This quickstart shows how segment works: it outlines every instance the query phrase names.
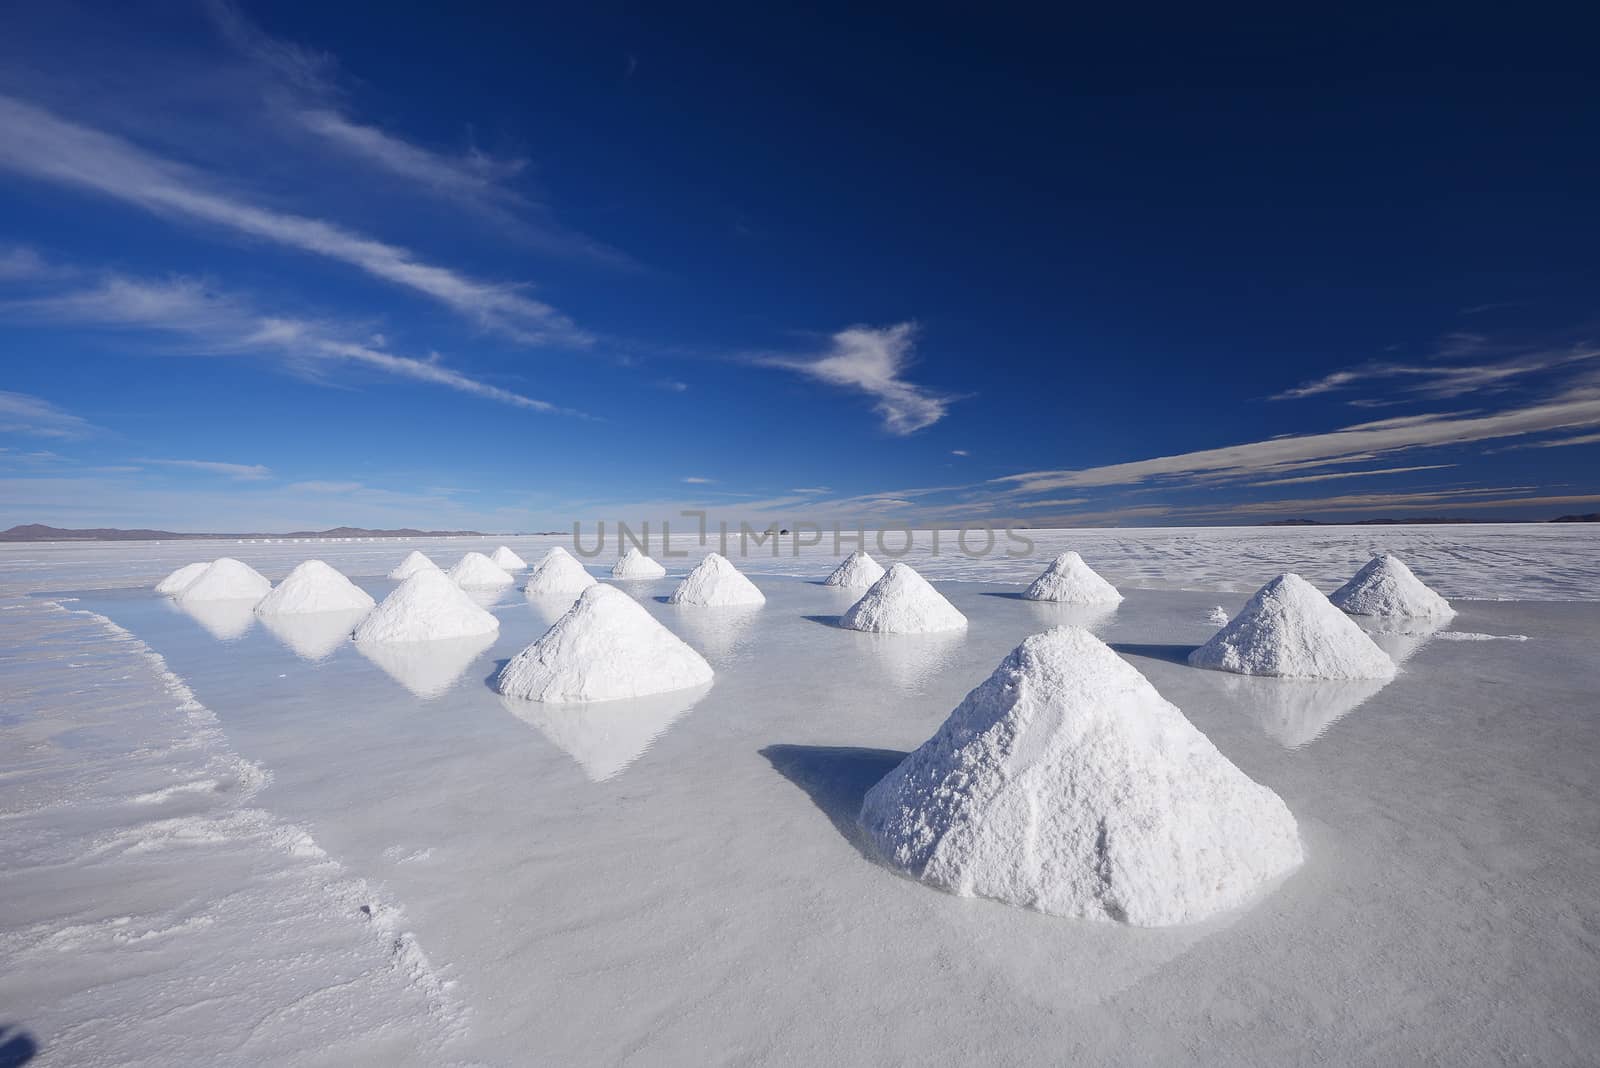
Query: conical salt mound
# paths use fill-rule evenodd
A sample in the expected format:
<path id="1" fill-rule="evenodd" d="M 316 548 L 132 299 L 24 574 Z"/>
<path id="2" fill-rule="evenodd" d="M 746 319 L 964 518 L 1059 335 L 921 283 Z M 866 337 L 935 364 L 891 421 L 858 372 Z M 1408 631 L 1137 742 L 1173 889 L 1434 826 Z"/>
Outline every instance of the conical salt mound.
<path id="1" fill-rule="evenodd" d="M 824 582 L 823 585 L 852 589 L 864 589 L 869 588 L 884 576 L 886 570 L 864 551 L 858 549 L 846 557 Z"/>
<path id="2" fill-rule="evenodd" d="M 498 619 L 491 613 L 480 607 L 444 573 L 435 569 L 424 569 L 405 580 L 354 629 L 356 642 L 412 642 L 459 638 L 495 633 L 499 627 Z"/>
<path id="3" fill-rule="evenodd" d="M 489 557 L 492 563 L 508 571 L 526 569 L 528 565 L 525 560 L 508 547 L 501 544 Z"/>
<path id="4" fill-rule="evenodd" d="M 1304 859 L 1295 820 L 1279 797 L 1241 772 L 1136 670 L 1081 627 L 1059 627 L 1026 639 L 955 709 L 939 731 L 866 794 L 859 820 L 870 841 L 888 862 L 926 883 L 963 896 L 979 896 L 1058 915 L 1153 926 L 1190 922 L 1247 902 L 1267 883 L 1297 866 Z"/>
<path id="5" fill-rule="evenodd" d="M 1243 674 L 1328 679 L 1386 679 L 1395 675 L 1395 664 L 1362 630 L 1304 578 L 1287 572 L 1262 587 L 1226 626 L 1188 657 L 1191 665 Z"/>
<path id="6" fill-rule="evenodd" d="M 179 593 L 202 574 L 209 566 L 210 562 L 195 562 L 183 566 L 172 572 L 158 583 L 154 588 L 157 593 L 168 595 L 175 595 Z"/>
<path id="7" fill-rule="evenodd" d="M 1329 596 L 1329 600 L 1338 608 L 1349 614 L 1393 618 L 1448 619 L 1456 613 L 1448 601 L 1419 580 L 1405 563 L 1391 554 L 1385 553 L 1375 557 L 1359 570 L 1352 579 Z"/>
<path id="8" fill-rule="evenodd" d="M 903 563 L 896 563 L 839 619 L 839 625 L 847 629 L 880 633 L 924 633 L 956 630 L 967 626 L 967 618 L 911 567 Z"/>
<path id="9" fill-rule="evenodd" d="M 635 547 L 630 547 L 614 564 L 611 573 L 614 578 L 625 579 L 657 579 L 665 576 L 666 570 L 662 565 Z"/>
<path id="10" fill-rule="evenodd" d="M 761 604 L 766 603 L 762 592 L 726 558 L 716 553 L 710 553 L 684 579 L 669 598 L 669 603 L 693 606 L 712 607 Z"/>
<path id="11" fill-rule="evenodd" d="M 337 570 L 321 560 L 308 560 L 299 565 L 255 606 L 256 613 L 263 615 L 296 614 L 369 610 L 375 606 L 374 599 Z"/>
<path id="12" fill-rule="evenodd" d="M 448 573 L 448 577 L 463 589 L 489 589 L 498 588 L 514 584 L 515 579 L 483 554 L 476 552 L 468 552 Z"/>
<path id="13" fill-rule="evenodd" d="M 403 580 L 422 570 L 440 570 L 436 564 L 422 552 L 414 550 L 407 555 L 404 560 L 388 574 L 389 579 Z"/>
<path id="14" fill-rule="evenodd" d="M 711 681 L 714 672 L 704 659 L 667 629 L 629 595 L 612 586 L 595 584 L 583 592 L 574 605 L 542 636 L 507 663 L 495 682 L 499 692 L 509 697 L 548 702 L 602 701 L 631 698 L 693 687 Z"/>
<path id="15" fill-rule="evenodd" d="M 524 593 L 530 600 L 542 597 L 573 597 L 597 582 L 586 569 L 564 548 L 558 546 L 551 549 L 534 567 L 524 587 Z"/>
<path id="16" fill-rule="evenodd" d="M 1124 598 L 1115 588 L 1085 563 L 1076 551 L 1066 551 L 1057 556 L 1038 578 L 1023 593 L 1024 599 L 1083 605 L 1118 604 Z"/>
<path id="17" fill-rule="evenodd" d="M 199 575 L 176 594 L 176 600 L 182 603 L 231 600 L 256 602 L 265 596 L 272 588 L 270 581 L 247 565 L 233 558 L 219 558 L 208 565 Z"/>

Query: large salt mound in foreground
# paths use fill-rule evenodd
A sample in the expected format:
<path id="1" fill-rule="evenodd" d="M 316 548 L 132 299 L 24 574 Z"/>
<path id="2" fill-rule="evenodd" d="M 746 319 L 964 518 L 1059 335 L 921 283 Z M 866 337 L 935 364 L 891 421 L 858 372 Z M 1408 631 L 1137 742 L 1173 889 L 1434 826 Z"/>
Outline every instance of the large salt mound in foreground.
<path id="1" fill-rule="evenodd" d="M 528 565 L 525 560 L 505 545 L 500 545 L 489 557 L 492 563 L 508 571 L 526 569 Z"/>
<path id="2" fill-rule="evenodd" d="M 423 570 L 441 570 L 432 560 L 420 551 L 413 550 L 388 575 L 389 579 L 403 580 Z"/>
<path id="3" fill-rule="evenodd" d="M 631 547 L 614 563 L 611 573 L 614 578 L 627 579 L 657 579 L 665 576 L 666 570 L 660 563 L 646 555 L 636 547 Z"/>
<path id="4" fill-rule="evenodd" d="M 530 599 L 542 597 L 572 597 L 596 583 L 595 579 L 565 548 L 558 546 L 551 549 L 534 567 L 524 587 L 524 593 Z"/>
<path id="5" fill-rule="evenodd" d="M 839 619 L 839 625 L 846 629 L 879 633 L 924 633 L 956 630 L 967 626 L 967 619 L 949 601 L 907 564 L 897 562 Z"/>
<path id="6" fill-rule="evenodd" d="M 1303 858 L 1295 820 L 1280 798 L 1242 773 L 1136 670 L 1081 627 L 1060 627 L 1026 639 L 956 708 L 938 732 L 867 793 L 859 819 L 871 843 L 892 865 L 934 886 L 963 896 L 982 896 L 1056 915 L 1156 926 L 1194 921 L 1249 901 L 1268 882 L 1296 867 Z"/>
<path id="7" fill-rule="evenodd" d="M 548 702 L 602 701 L 630 698 L 694 687 L 710 681 L 714 674 L 708 662 L 665 627 L 629 595 L 611 586 L 596 584 L 585 590 L 571 609 L 542 636 L 507 663 L 495 682 L 498 691 L 509 697 Z"/>
<path id="8" fill-rule="evenodd" d="M 157 593 L 175 596 L 201 575 L 210 566 L 210 562 L 195 562 L 180 567 L 161 580 L 154 588 Z"/>
<path id="9" fill-rule="evenodd" d="M 500 623 L 493 614 L 480 607 L 443 572 L 434 569 L 420 571 L 404 581 L 355 628 L 353 637 L 359 642 L 410 642 L 469 637 L 497 632 Z"/>
<path id="10" fill-rule="evenodd" d="M 270 581 L 247 565 L 233 558 L 219 558 L 208 565 L 199 575 L 176 594 L 176 600 L 185 603 L 208 601 L 258 601 L 272 589 Z"/>
<path id="11" fill-rule="evenodd" d="M 373 609 L 375 602 L 372 597 L 327 563 L 313 559 L 300 564 L 255 606 L 256 614 L 266 615 L 361 611 Z"/>
<path id="12" fill-rule="evenodd" d="M 1123 599 L 1121 594 L 1108 582 L 1085 563 L 1076 551 L 1066 551 L 1057 556 L 1045 570 L 1023 593 L 1024 599 L 1084 605 L 1116 604 Z"/>
<path id="13" fill-rule="evenodd" d="M 669 598 L 670 603 L 690 606 L 711 607 L 763 604 L 766 596 L 728 560 L 719 554 L 710 552 L 684 579 Z"/>
<path id="14" fill-rule="evenodd" d="M 1227 625 L 1188 657 L 1191 665 L 1243 674 L 1328 679 L 1386 679 L 1395 675 L 1395 664 L 1361 629 L 1304 578 L 1287 572 L 1262 587 Z"/>
<path id="15" fill-rule="evenodd" d="M 851 589 L 864 589 L 869 588 L 885 575 L 885 569 L 863 550 L 858 550 L 851 553 L 824 581 L 823 585 Z"/>
<path id="16" fill-rule="evenodd" d="M 1448 619 L 1456 613 L 1448 601 L 1419 580 L 1405 563 L 1391 554 L 1385 553 L 1375 557 L 1359 570 L 1351 580 L 1330 595 L 1329 600 L 1338 608 L 1349 614 L 1395 618 Z"/>
<path id="17" fill-rule="evenodd" d="M 515 579 L 483 554 L 476 552 L 468 552 L 448 573 L 448 577 L 463 589 L 494 589 L 514 584 Z"/>

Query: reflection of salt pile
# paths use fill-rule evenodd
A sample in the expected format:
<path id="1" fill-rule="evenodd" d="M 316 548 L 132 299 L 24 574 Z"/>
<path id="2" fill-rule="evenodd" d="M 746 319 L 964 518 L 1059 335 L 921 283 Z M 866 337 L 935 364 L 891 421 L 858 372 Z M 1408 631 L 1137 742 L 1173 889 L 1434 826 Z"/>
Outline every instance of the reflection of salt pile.
<path id="1" fill-rule="evenodd" d="M 1075 604 L 1115 604 L 1123 599 L 1121 594 L 1108 582 L 1086 564 L 1076 551 L 1066 551 L 1057 556 L 1038 578 L 1023 593 L 1024 599 Z"/>
<path id="2" fill-rule="evenodd" d="M 1276 794 L 1246 777 L 1137 671 L 1086 631 L 1065 626 L 1026 639 L 958 706 L 938 732 L 867 793 L 859 819 L 873 845 L 893 864 L 929 884 L 962 895 L 987 897 L 1057 915 L 1161 925 L 1192 921 L 1248 901 L 1264 884 L 1300 864 L 1302 853 L 1294 818 Z"/>
<path id="3" fill-rule="evenodd" d="M 310 661 L 318 661 L 326 658 L 350 641 L 351 630 L 367 615 L 367 608 L 343 611 L 296 614 L 270 614 L 262 616 L 262 622 L 270 632 L 300 658 Z"/>
<path id="4" fill-rule="evenodd" d="M 175 601 L 185 614 L 198 623 L 213 637 L 222 641 L 233 641 L 242 637 L 251 627 L 256 617 L 253 611 L 253 603 L 248 599 L 224 599 L 220 600 Z"/>
<path id="5" fill-rule="evenodd" d="M 422 552 L 414 550 L 406 556 L 404 560 L 389 573 L 388 577 L 397 580 L 403 580 L 422 570 L 440 570 L 434 562 Z"/>
<path id="6" fill-rule="evenodd" d="M 505 545 L 500 545 L 489 557 L 490 561 L 502 569 L 509 571 L 526 569 L 528 565 L 525 560 Z"/>
<path id="7" fill-rule="evenodd" d="M 1188 657 L 1191 665 L 1243 674 L 1332 679 L 1387 679 L 1395 675 L 1395 663 L 1347 616 L 1338 610 L 1313 585 L 1294 573 L 1285 573 L 1262 587 L 1231 622 Z"/>
<path id="8" fill-rule="evenodd" d="M 675 625 L 685 640 L 710 661 L 721 662 L 732 659 L 737 652 L 747 654 L 752 651 L 747 640 L 754 634 L 752 629 L 762 614 L 762 605 L 725 606 L 714 611 L 677 613 Z"/>
<path id="9" fill-rule="evenodd" d="M 614 563 L 611 573 L 614 578 L 627 579 L 654 579 L 664 577 L 667 571 L 662 565 L 642 552 L 636 547 L 631 547 Z"/>
<path id="10" fill-rule="evenodd" d="M 1336 607 L 1350 614 L 1367 616 L 1447 619 L 1456 614 L 1448 601 L 1420 581 L 1400 559 L 1387 553 L 1375 557 L 1359 570 L 1351 580 L 1330 595 L 1329 599 Z"/>
<path id="11" fill-rule="evenodd" d="M 907 693 L 921 693 L 952 663 L 964 646 L 965 638 L 959 630 L 916 634 L 864 634 L 859 637 L 860 644 L 870 651 L 871 662 L 880 678 L 892 687 Z"/>
<path id="12" fill-rule="evenodd" d="M 360 611 L 370 610 L 376 604 L 372 597 L 331 566 L 320 560 L 307 560 L 295 567 L 284 580 L 256 605 L 255 610 L 260 615 L 273 615 Z"/>
<path id="13" fill-rule="evenodd" d="M 684 579 L 669 598 L 670 603 L 693 606 L 710 607 L 737 605 L 764 604 L 765 598 L 761 591 L 726 558 L 716 553 L 710 553 Z"/>
<path id="14" fill-rule="evenodd" d="M 495 616 L 477 605 L 441 571 L 423 570 L 404 581 L 355 628 L 354 637 L 358 642 L 412 642 L 467 637 L 498 632 L 499 623 Z"/>
<path id="15" fill-rule="evenodd" d="M 463 589 L 495 589 L 514 584 L 514 578 L 483 554 L 476 552 L 468 552 L 448 573 L 449 578 Z"/>
<path id="16" fill-rule="evenodd" d="M 1285 678 L 1247 678 L 1227 676 L 1223 685 L 1232 711 L 1257 721 L 1267 735 L 1287 749 L 1302 748 L 1326 733 L 1333 724 L 1356 709 L 1388 685 L 1389 680 L 1312 680 Z"/>
<path id="17" fill-rule="evenodd" d="M 494 633 L 447 639 L 397 643 L 357 642 L 357 648 L 361 654 L 416 696 L 426 699 L 438 696 L 448 690 L 497 639 Z"/>
<path id="18" fill-rule="evenodd" d="M 1118 604 L 1073 604 L 1062 602 L 1024 600 L 1025 609 L 1040 626 L 1047 627 L 1067 625 L 1081 627 L 1097 634 L 1117 617 Z"/>
<path id="19" fill-rule="evenodd" d="M 840 618 L 839 625 L 847 629 L 880 633 L 923 633 L 956 630 L 967 626 L 966 618 L 910 566 L 903 563 L 896 563 Z"/>
<path id="20" fill-rule="evenodd" d="M 886 570 L 862 549 L 851 553 L 828 577 L 822 584 L 849 589 L 867 589 L 884 576 Z"/>
<path id="21" fill-rule="evenodd" d="M 205 601 L 250 601 L 252 605 L 271 591 L 271 584 L 266 578 L 244 563 L 232 558 L 220 558 L 207 565 L 203 571 L 176 594 L 176 599 L 181 603 L 193 603 Z"/>
<path id="22" fill-rule="evenodd" d="M 539 730 L 550 741 L 576 761 L 589 781 L 600 782 L 614 777 L 638 759 L 664 731 L 689 710 L 707 693 L 708 686 L 604 703 L 552 704 L 501 697 L 502 703 L 516 717 Z"/>
<path id="23" fill-rule="evenodd" d="M 203 573 L 209 565 L 209 562 L 196 562 L 182 566 L 168 575 L 155 586 L 155 591 L 160 594 L 175 595 L 180 592 Z"/>
<path id="24" fill-rule="evenodd" d="M 710 682 L 714 674 L 707 661 L 668 630 L 631 597 L 612 586 L 596 584 L 584 591 L 570 610 L 543 635 L 506 664 L 495 685 L 506 696 L 537 701 L 560 702 L 617 700 L 689 688 Z"/>
<path id="25" fill-rule="evenodd" d="M 524 587 L 524 592 L 529 600 L 545 597 L 573 597 L 597 582 L 582 565 L 563 547 L 558 546 L 551 549 L 533 568 Z"/>

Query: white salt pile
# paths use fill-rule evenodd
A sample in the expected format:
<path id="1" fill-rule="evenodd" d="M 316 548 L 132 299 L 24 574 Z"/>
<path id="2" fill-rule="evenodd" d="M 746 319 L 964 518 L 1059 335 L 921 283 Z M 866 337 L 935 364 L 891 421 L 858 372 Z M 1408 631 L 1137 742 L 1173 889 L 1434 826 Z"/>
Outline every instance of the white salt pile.
<path id="1" fill-rule="evenodd" d="M 160 594 L 175 595 L 180 592 L 202 574 L 211 562 L 196 562 L 182 566 L 168 575 L 155 586 L 155 591 Z"/>
<path id="2" fill-rule="evenodd" d="M 895 563 L 862 597 L 841 616 L 839 625 L 847 629 L 870 632 L 904 634 L 949 631 L 966 627 L 967 619 L 949 601 L 907 564 Z"/>
<path id="3" fill-rule="evenodd" d="M 524 593 L 530 600 L 542 597 L 573 597 L 597 582 L 582 565 L 563 547 L 558 546 L 551 549 L 534 567 L 524 587 Z"/>
<path id="4" fill-rule="evenodd" d="M 1038 578 L 1023 593 L 1024 599 L 1075 604 L 1115 604 L 1123 599 L 1121 594 L 1108 582 L 1086 564 L 1076 551 L 1066 551 L 1057 556 Z"/>
<path id="5" fill-rule="evenodd" d="M 476 552 L 468 552 L 448 573 L 449 578 L 463 589 L 494 589 L 514 584 L 515 579 L 483 554 Z"/>
<path id="6" fill-rule="evenodd" d="M 526 569 L 528 565 L 525 560 L 505 545 L 500 545 L 489 557 L 492 563 L 508 571 Z"/>
<path id="7" fill-rule="evenodd" d="M 203 571 L 176 594 L 176 599 L 183 603 L 232 600 L 256 602 L 265 596 L 272 588 L 270 581 L 247 565 L 233 558 L 220 558 L 208 564 Z"/>
<path id="8" fill-rule="evenodd" d="M 1207 617 L 1207 622 L 1218 626 L 1222 626 L 1228 623 L 1230 618 L 1227 612 L 1222 606 L 1218 605 L 1213 607 Z"/>
<path id="9" fill-rule="evenodd" d="M 468 637 L 497 632 L 500 623 L 493 614 L 475 604 L 470 597 L 441 571 L 424 569 L 405 580 L 355 628 L 353 637 L 359 642 L 414 642 Z"/>
<path id="10" fill-rule="evenodd" d="M 321 560 L 307 560 L 294 568 L 285 579 L 255 606 L 256 613 L 263 615 L 361 611 L 369 610 L 375 606 L 374 599 L 337 570 Z"/>
<path id="11" fill-rule="evenodd" d="M 1420 581 L 1403 561 L 1391 554 L 1385 553 L 1375 557 L 1359 570 L 1351 580 L 1330 595 L 1329 600 L 1337 607 L 1347 613 L 1362 616 L 1446 619 L 1456 614 L 1448 601 Z"/>
<path id="12" fill-rule="evenodd" d="M 684 579 L 669 598 L 669 603 L 693 606 L 710 607 L 763 604 L 766 600 L 761 591 L 726 558 L 716 553 L 710 553 Z"/>
<path id="13" fill-rule="evenodd" d="M 403 580 L 422 570 L 440 570 L 434 562 L 422 552 L 414 550 L 407 555 L 404 560 L 388 574 L 389 579 Z"/>
<path id="14" fill-rule="evenodd" d="M 1389 679 L 1396 673 L 1395 663 L 1355 623 L 1304 578 L 1287 572 L 1262 587 L 1227 625 L 1187 658 L 1195 666 L 1251 675 L 1333 679 Z"/>
<path id="15" fill-rule="evenodd" d="M 607 701 L 684 689 L 709 682 L 714 675 L 709 664 L 630 596 L 613 586 L 595 584 L 584 591 L 570 610 L 542 636 L 507 663 L 495 682 L 499 692 L 509 697 L 550 702 Z"/>
<path id="16" fill-rule="evenodd" d="M 662 565 L 635 547 L 629 547 L 614 565 L 611 572 L 613 578 L 628 579 L 657 579 L 665 576 L 666 570 Z"/>
<path id="17" fill-rule="evenodd" d="M 1265 884 L 1295 867 L 1304 859 L 1295 820 L 1279 797 L 1241 772 L 1136 670 L 1081 627 L 1059 627 L 1026 639 L 956 708 L 938 732 L 867 793 L 859 821 L 881 856 L 918 879 L 961 896 L 981 896 L 1057 915 L 1157 926 L 1194 921 L 1249 901 Z"/>
<path id="18" fill-rule="evenodd" d="M 846 557 L 824 582 L 823 585 L 852 589 L 864 589 L 869 588 L 884 576 L 886 570 L 864 551 L 858 549 Z"/>

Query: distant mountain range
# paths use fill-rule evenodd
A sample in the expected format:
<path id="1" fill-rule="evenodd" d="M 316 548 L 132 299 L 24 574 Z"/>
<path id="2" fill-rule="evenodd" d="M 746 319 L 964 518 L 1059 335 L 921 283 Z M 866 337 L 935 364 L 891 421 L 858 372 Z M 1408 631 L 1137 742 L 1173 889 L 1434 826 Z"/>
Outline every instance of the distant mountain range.
<path id="1" fill-rule="evenodd" d="M 1565 515 L 1549 520 L 1517 520 L 1438 517 L 1378 518 L 1332 522 L 1301 518 L 1268 521 L 1265 526 L 1403 525 L 1439 525 L 1540 522 L 1567 523 L 1600 522 L 1600 513 Z"/>
<path id="2" fill-rule="evenodd" d="M 66 529 L 37 524 L 27 524 L 0 531 L 0 542 L 77 541 L 118 541 L 292 538 L 354 538 L 358 537 L 411 538 L 469 536 L 484 537 L 491 536 L 472 530 L 428 531 L 408 528 L 383 530 L 351 527 L 340 527 L 319 531 L 299 531 L 284 533 L 201 533 L 138 529 L 100 528 L 86 529 Z"/>

